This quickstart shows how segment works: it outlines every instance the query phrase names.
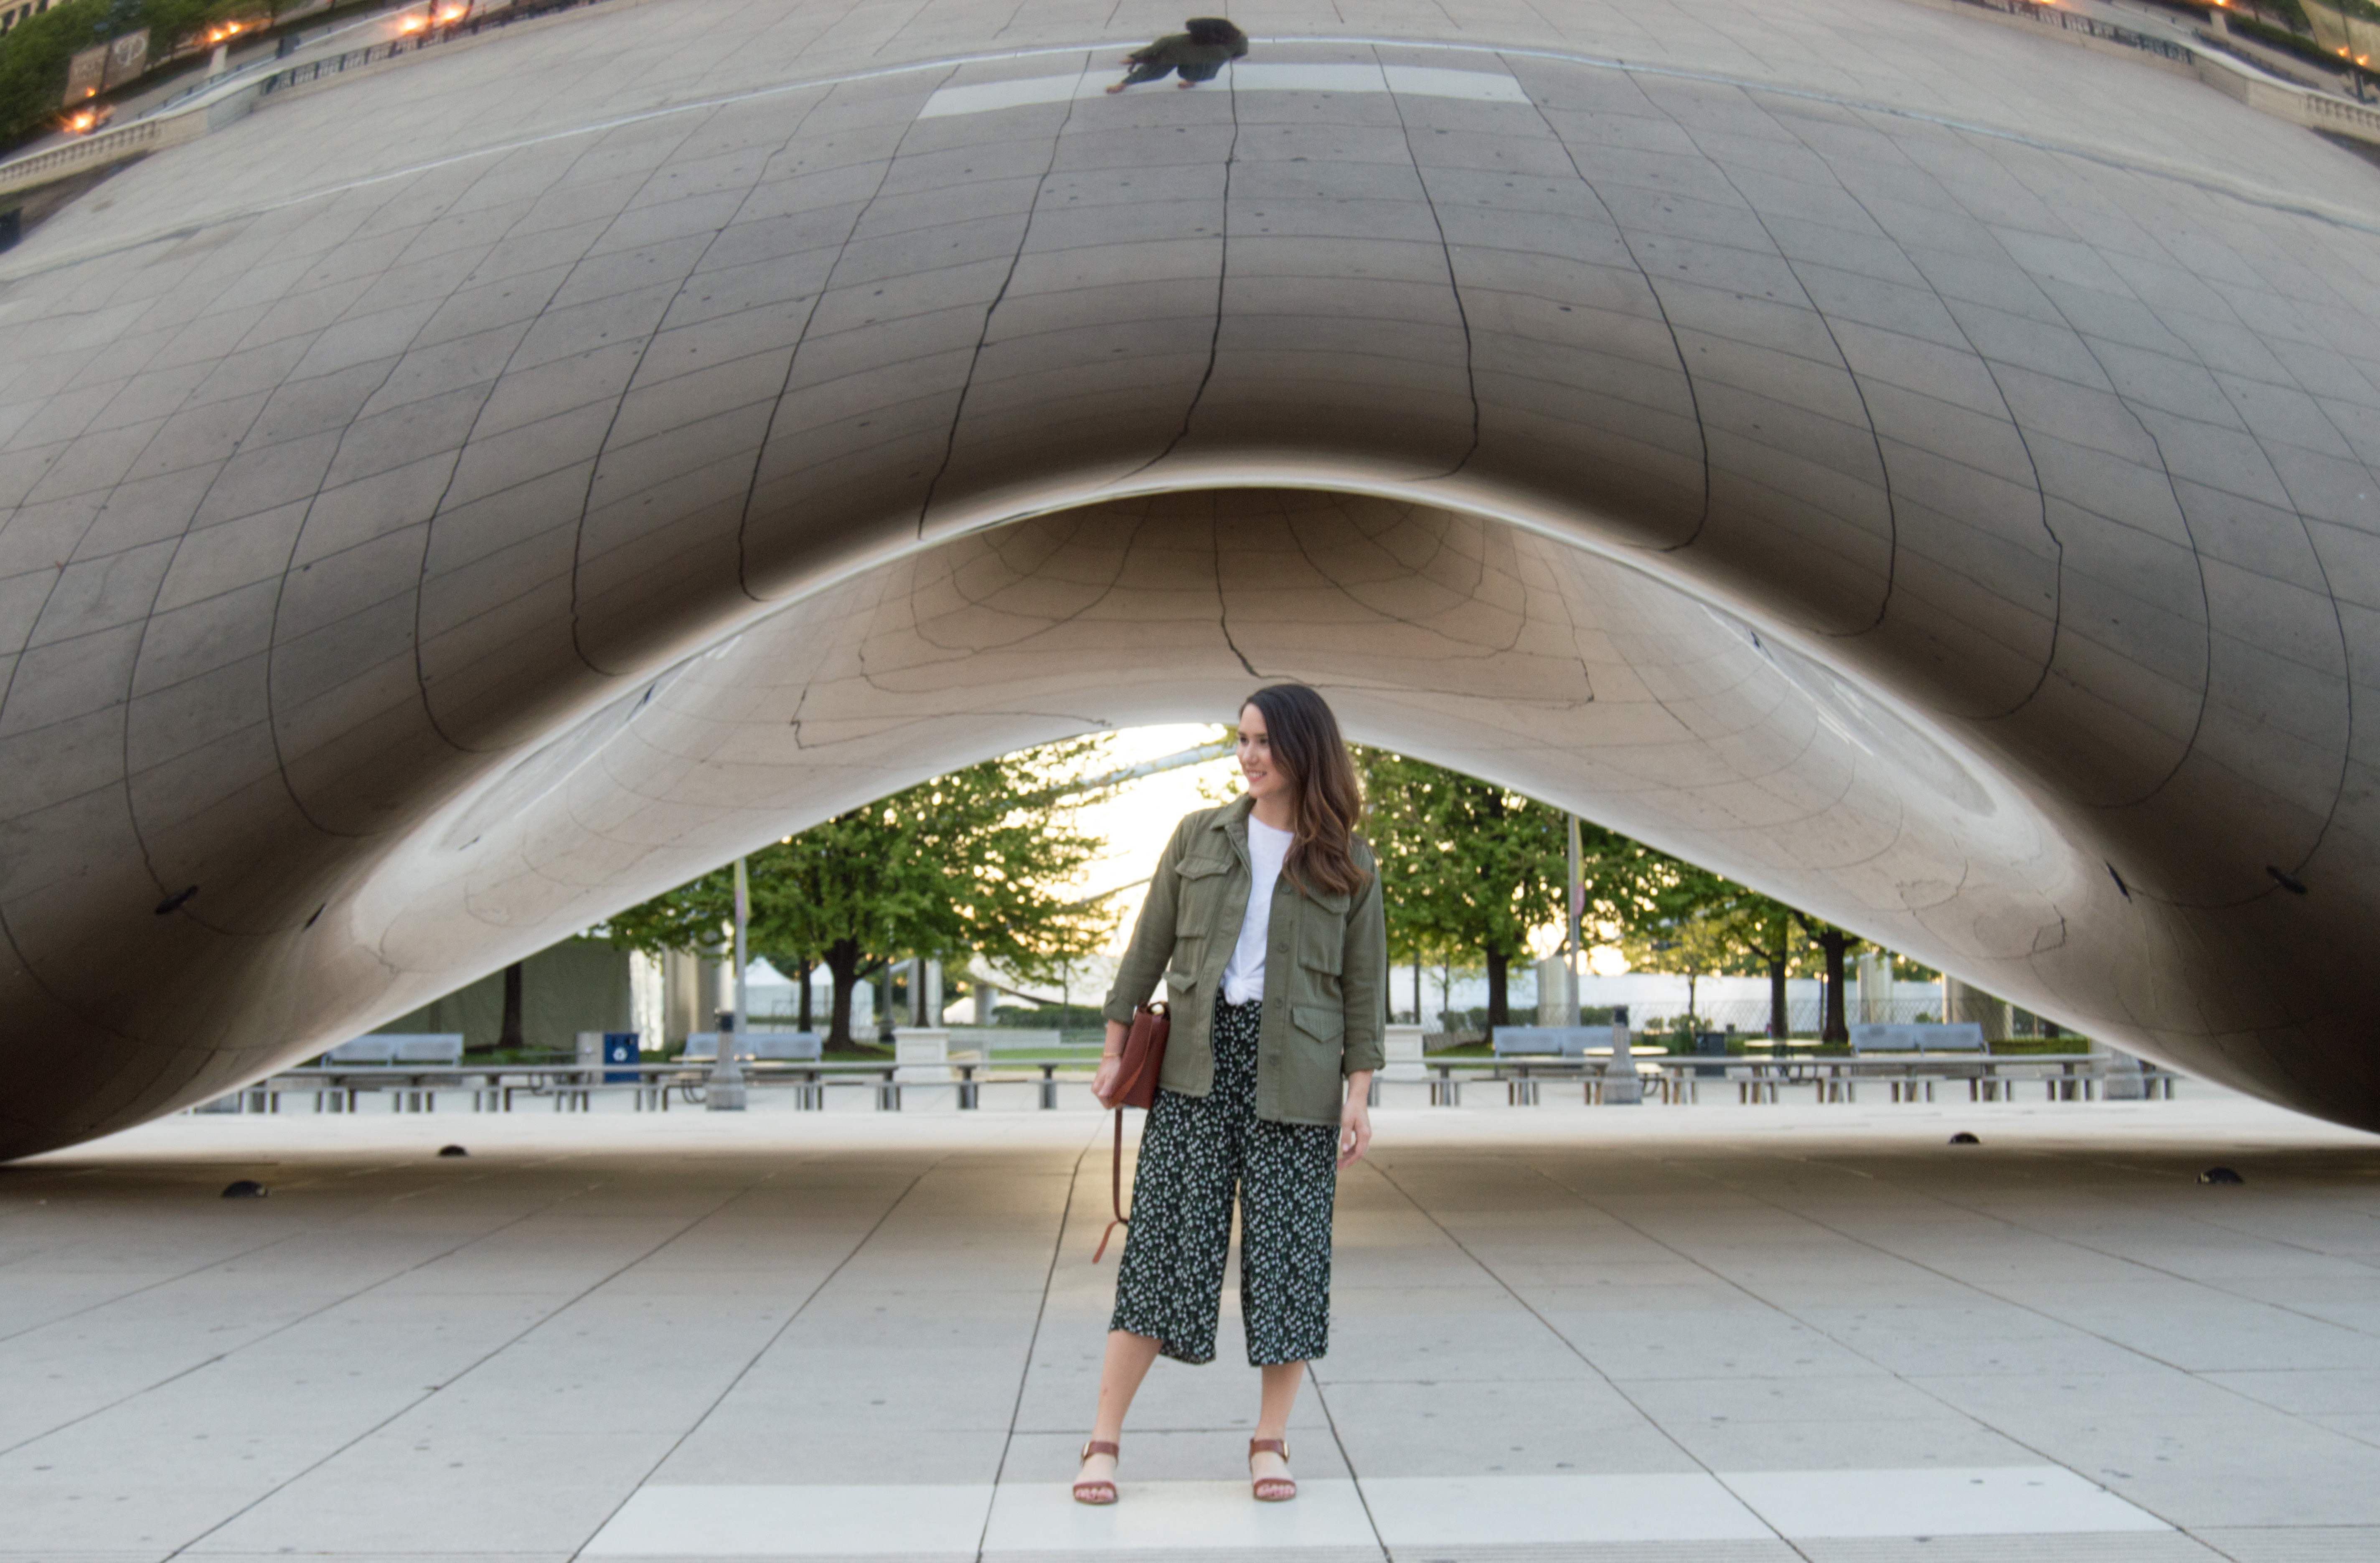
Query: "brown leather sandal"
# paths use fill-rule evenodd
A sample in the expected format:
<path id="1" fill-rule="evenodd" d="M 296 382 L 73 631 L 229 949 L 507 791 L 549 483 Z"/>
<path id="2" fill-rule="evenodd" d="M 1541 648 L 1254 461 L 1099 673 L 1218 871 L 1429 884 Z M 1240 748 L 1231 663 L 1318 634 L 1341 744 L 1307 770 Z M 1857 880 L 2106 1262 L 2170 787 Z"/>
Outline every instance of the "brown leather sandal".
<path id="1" fill-rule="evenodd" d="M 1252 1472 L 1252 1489 L 1254 1497 L 1260 1502 L 1281 1502 L 1293 1499 L 1297 1492 L 1296 1482 L 1288 1476 L 1255 1478 Z M 1286 1464 L 1290 1458 L 1289 1448 L 1285 1438 L 1278 1439 L 1251 1439 L 1248 1449 L 1250 1460 L 1261 1452 L 1277 1453 Z"/>
<path id="2" fill-rule="evenodd" d="M 1116 1484 L 1111 1480 L 1081 1480 L 1073 1484 L 1072 1494 L 1075 1502 L 1094 1506 L 1113 1505 L 1118 1499 Z M 1095 1455 L 1119 1456 L 1119 1448 L 1115 1442 L 1097 1440 L 1086 1441 L 1079 1458 L 1086 1460 Z"/>

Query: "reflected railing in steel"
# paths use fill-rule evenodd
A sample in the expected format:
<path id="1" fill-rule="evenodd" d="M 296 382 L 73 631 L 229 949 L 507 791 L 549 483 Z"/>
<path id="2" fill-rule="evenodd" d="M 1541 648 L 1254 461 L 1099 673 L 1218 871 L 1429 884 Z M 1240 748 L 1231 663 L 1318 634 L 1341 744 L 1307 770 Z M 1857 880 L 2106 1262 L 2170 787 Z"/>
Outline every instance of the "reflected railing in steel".
<path id="1" fill-rule="evenodd" d="M 637 1064 L 561 1064 L 314 1065 L 285 1070 L 193 1111 L 279 1113 L 283 1096 L 312 1096 L 315 1112 L 330 1114 L 358 1112 L 367 1097 L 385 1099 L 392 1112 L 436 1112 L 438 1096 L 469 1094 L 473 1112 L 510 1112 L 541 1104 L 557 1112 L 589 1112 L 598 1094 L 632 1093 L 635 1111 L 668 1111 L 674 1103 L 703 1106 L 711 1065 L 703 1061 Z M 828 1088 L 840 1084 L 871 1086 L 877 1110 L 901 1111 L 905 1091 L 953 1090 L 958 1109 L 978 1109 L 983 1085 L 1000 1084 L 1034 1086 L 1038 1109 L 1054 1110 L 1062 1074 L 1087 1084 L 1091 1070 L 1064 1062 L 995 1065 L 962 1060 L 950 1063 L 948 1080 L 899 1079 L 908 1066 L 862 1061 L 807 1063 L 745 1060 L 742 1069 L 748 1089 L 790 1089 L 797 1109 L 821 1110 Z"/>
<path id="2" fill-rule="evenodd" d="M 514 6 L 453 23 L 430 27 L 417 32 L 313 60 L 278 71 L 262 80 L 259 89 L 260 97 L 443 43 L 564 11 L 601 4 L 603 0 L 522 0 Z"/>
<path id="3" fill-rule="evenodd" d="M 2195 52 L 2187 45 L 2034 0 L 1962 0 L 1962 2 L 2134 48 L 2184 64 L 2193 63 Z"/>
<path id="4" fill-rule="evenodd" d="M 1815 1103 L 1855 1102 L 1861 1084 L 1886 1086 L 1892 1103 L 1933 1101 L 1937 1084 L 1964 1082 L 1973 1102 L 2014 1101 L 2019 1088 L 2037 1084 L 2049 1102 L 2106 1099 L 2109 1080 L 2139 1081 L 2141 1099 L 2172 1099 L 2177 1075 L 2152 1064 L 2103 1054 L 1810 1056 L 1767 1059 L 1709 1055 L 1646 1056 L 1636 1060 L 1644 1101 L 1672 1105 L 1695 1104 L 1705 1084 L 1735 1086 L 1739 1104 L 1776 1104 L 1804 1089 Z M 278 1113 L 283 1096 L 312 1095 L 317 1113 L 355 1113 L 369 1097 L 384 1099 L 391 1112 L 436 1112 L 439 1094 L 471 1095 L 470 1111 L 507 1113 L 540 1104 L 556 1112 L 589 1112 L 599 1094 L 629 1093 L 637 1112 L 704 1105 L 710 1064 L 674 1062 L 634 1065 L 435 1065 L 314 1066 L 287 1070 L 193 1111 Z M 791 1090 L 796 1109 L 822 1110 L 830 1087 L 869 1086 L 877 1111 L 900 1111 L 908 1091 L 951 1091 L 959 1110 L 978 1110 L 988 1084 L 1033 1085 L 1038 1110 L 1055 1110 L 1061 1083 L 1089 1084 L 1089 1068 L 1062 1061 L 1004 1065 L 952 1061 L 945 1080 L 900 1079 L 911 1067 L 893 1063 L 745 1061 L 745 1083 L 753 1091 Z M 1465 1086 L 1500 1085 L 1508 1106 L 1540 1106 L 1545 1085 L 1577 1089 L 1585 1105 L 1601 1105 L 1609 1059 L 1427 1060 L 1430 1105 L 1460 1107 Z M 1375 1076 L 1373 1102 L 1379 1103 L 1381 1082 Z"/>
<path id="5" fill-rule="evenodd" d="M 2171 1099 L 2177 1075 L 2147 1062 L 2102 1054 L 1887 1055 L 1807 1055 L 1771 1059 L 1715 1055 L 1665 1055 L 1635 1059 L 1645 1101 L 1674 1105 L 1698 1103 L 1703 1084 L 1735 1084 L 1739 1104 L 1776 1104 L 1787 1091 L 1809 1089 L 1815 1103 L 1856 1102 L 1859 1084 L 1884 1084 L 1892 1102 L 1933 1101 L 1937 1084 L 1965 1082 L 1971 1101 L 2012 1101 L 2019 1085 L 2039 1082 L 2048 1101 L 2101 1100 L 2110 1077 L 2140 1081 L 2142 1099 Z M 1561 1060 L 1548 1056 L 1542 1059 L 1427 1060 L 1432 1106 L 1460 1106 L 1465 1084 L 1503 1084 L 1508 1106 L 1538 1106 L 1546 1083 L 1577 1086 L 1586 1106 L 1601 1104 L 1609 1059 Z"/>

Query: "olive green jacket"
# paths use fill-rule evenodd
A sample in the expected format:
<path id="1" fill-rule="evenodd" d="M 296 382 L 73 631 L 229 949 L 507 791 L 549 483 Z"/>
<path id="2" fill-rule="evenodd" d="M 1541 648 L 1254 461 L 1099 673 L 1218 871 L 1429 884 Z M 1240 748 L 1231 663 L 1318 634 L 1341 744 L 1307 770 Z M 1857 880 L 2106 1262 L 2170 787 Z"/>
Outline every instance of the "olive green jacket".
<path id="1" fill-rule="evenodd" d="M 1366 881 L 1354 894 L 1305 894 L 1281 875 L 1270 907 L 1258 1048 L 1256 1114 L 1269 1121 L 1338 1124 L 1345 1074 L 1379 1068 L 1384 1059 L 1387 961 L 1384 917 L 1376 862 L 1359 837 L 1351 853 Z M 1212 1087 L 1211 1019 L 1217 994 L 1245 919 L 1253 881 L 1246 822 L 1254 801 L 1245 796 L 1229 805 L 1187 815 L 1177 826 L 1160 858 L 1104 1009 L 1106 1019 L 1126 1024 L 1163 975 L 1171 1006 L 1171 1028 L 1160 1085 L 1184 1096 L 1205 1097 Z"/>

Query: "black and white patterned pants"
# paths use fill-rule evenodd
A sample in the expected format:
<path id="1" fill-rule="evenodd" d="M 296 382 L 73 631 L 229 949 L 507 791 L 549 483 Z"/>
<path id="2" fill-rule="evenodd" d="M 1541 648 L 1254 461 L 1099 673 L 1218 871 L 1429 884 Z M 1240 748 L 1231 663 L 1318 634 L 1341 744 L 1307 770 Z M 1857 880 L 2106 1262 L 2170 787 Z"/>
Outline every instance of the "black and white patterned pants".
<path id="1" fill-rule="evenodd" d="M 1212 1027 L 1214 1083 L 1204 1099 L 1159 1089 L 1140 1143 L 1127 1239 L 1120 1266 L 1111 1328 L 1156 1339 L 1163 1354 L 1192 1364 L 1212 1362 L 1236 1187 L 1241 1216 L 1241 1299 L 1251 1366 L 1318 1359 L 1327 1352 L 1331 1231 L 1338 1132 L 1335 1125 L 1273 1123 L 1255 1116 L 1259 1001 L 1229 1005 L 1218 995 Z"/>

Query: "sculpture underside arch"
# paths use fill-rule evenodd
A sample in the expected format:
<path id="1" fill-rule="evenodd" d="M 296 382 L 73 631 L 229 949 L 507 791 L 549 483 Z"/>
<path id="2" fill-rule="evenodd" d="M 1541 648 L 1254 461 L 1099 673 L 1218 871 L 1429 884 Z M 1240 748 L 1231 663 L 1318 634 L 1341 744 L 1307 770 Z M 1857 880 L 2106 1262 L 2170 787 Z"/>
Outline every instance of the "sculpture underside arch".
<path id="1" fill-rule="evenodd" d="M 2380 335 L 2370 169 L 2188 82 L 1876 0 L 1880 27 L 1956 43 L 2010 97 L 1911 108 L 1828 83 L 1616 66 L 1579 50 L 1273 39 L 1213 91 L 1104 96 L 1083 48 L 962 57 L 880 40 L 865 66 L 776 22 L 662 5 L 532 34 L 282 104 L 118 176 L 110 211 L 72 207 L 0 266 L 0 591 L 13 653 L 0 711 L 0 919 L 12 1102 L 0 1155 L 63 1143 L 203 1097 L 409 1006 L 784 830 L 981 754 L 1101 725 L 1214 718 L 1258 675 L 1315 681 L 1361 735 L 1500 779 L 1699 859 L 2107 1039 L 2350 1122 L 2380 1123 L 2367 1032 L 2373 802 L 2352 719 L 2371 624 Z M 622 113 L 616 73 L 690 62 Z M 2123 133 L 2068 146 L 2042 130 L 2098 115 Z"/>

